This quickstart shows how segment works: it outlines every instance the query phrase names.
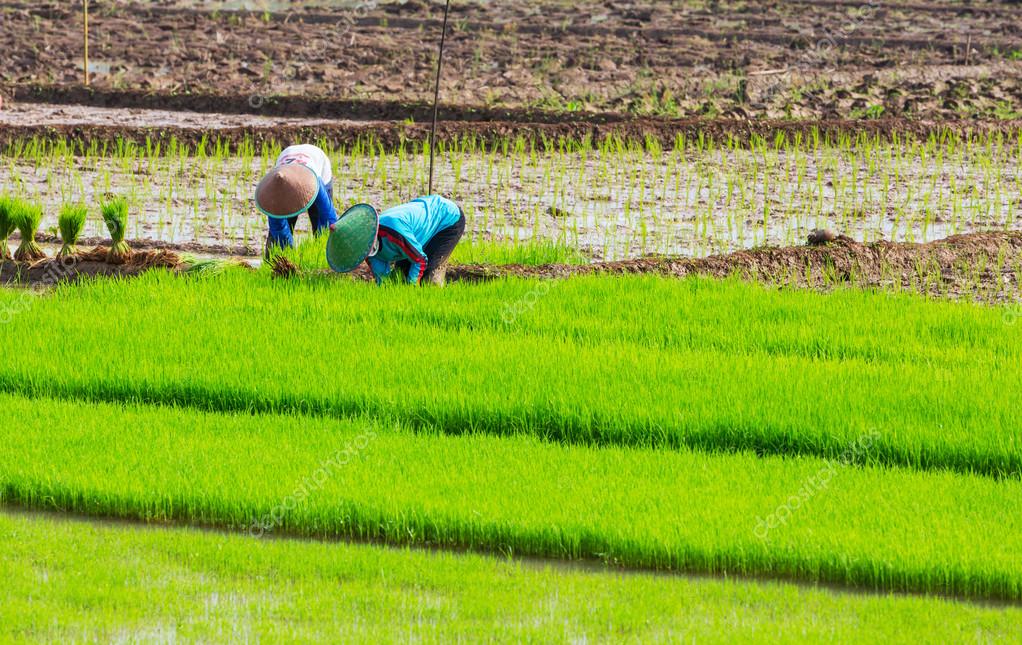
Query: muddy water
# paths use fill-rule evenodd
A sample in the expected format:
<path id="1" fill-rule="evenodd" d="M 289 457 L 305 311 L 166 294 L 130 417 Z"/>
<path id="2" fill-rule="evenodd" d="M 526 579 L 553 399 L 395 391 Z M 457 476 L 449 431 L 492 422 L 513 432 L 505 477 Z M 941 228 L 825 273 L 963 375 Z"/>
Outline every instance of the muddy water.
<path id="1" fill-rule="evenodd" d="M 821 149 L 814 151 L 681 151 L 652 154 L 648 152 L 443 153 L 438 158 L 437 191 L 451 196 L 464 206 L 472 237 L 505 241 L 550 240 L 566 243 L 601 261 L 657 254 L 699 257 L 765 245 L 785 246 L 802 243 L 810 229 L 828 227 L 865 243 L 880 240 L 925 242 L 960 233 L 988 230 L 1021 230 L 1022 173 L 1018 149 L 917 149 L 881 147 L 864 151 Z M 0 183 L 45 204 L 44 231 L 54 229 L 60 204 L 69 199 L 96 205 L 107 193 L 127 195 L 136 216 L 130 223 L 129 238 L 260 247 L 266 226 L 251 204 L 251 193 L 276 151 L 255 157 L 56 157 L 37 159 L 0 157 Z M 423 157 L 415 154 L 357 154 L 330 151 L 335 164 L 335 197 L 339 207 L 364 200 L 386 207 L 423 193 L 428 169 Z M 104 236 L 97 210 L 84 235 Z M 307 231 L 307 219 L 301 220 L 298 231 Z"/>

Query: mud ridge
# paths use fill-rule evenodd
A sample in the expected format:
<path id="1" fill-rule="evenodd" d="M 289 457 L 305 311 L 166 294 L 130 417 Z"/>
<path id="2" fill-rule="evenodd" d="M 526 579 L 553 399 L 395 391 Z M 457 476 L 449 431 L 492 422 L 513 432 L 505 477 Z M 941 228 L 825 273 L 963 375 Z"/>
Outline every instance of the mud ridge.
<path id="1" fill-rule="evenodd" d="M 448 269 L 447 281 L 481 281 L 512 277 L 559 279 L 583 275 L 609 275 L 648 274 L 675 277 L 702 275 L 720 278 L 734 276 L 769 283 L 814 288 L 826 288 L 842 283 L 860 287 L 904 287 L 937 295 L 962 296 L 974 291 L 968 285 L 983 286 L 987 292 L 999 294 L 999 299 L 1018 300 L 1020 295 L 1019 275 L 1022 270 L 1022 232 L 997 232 L 960 235 L 929 243 L 896 243 L 883 241 L 864 245 L 844 237 L 824 246 L 763 248 L 698 259 L 658 257 L 586 265 L 500 266 L 459 266 Z"/>
<path id="2" fill-rule="evenodd" d="M 8 261 L 0 262 L 0 284 L 44 289 L 62 283 L 75 282 L 83 278 L 100 277 L 125 277 L 136 276 L 149 270 L 158 268 L 179 269 L 183 267 L 182 258 L 175 253 L 163 250 L 152 251 L 146 250 L 135 251 L 123 264 L 112 264 L 107 261 L 108 248 L 99 247 L 63 258 L 50 258 L 31 263 Z"/>
<path id="3" fill-rule="evenodd" d="M 943 297 L 957 298 L 984 294 L 985 301 L 1022 301 L 1022 232 L 988 232 L 954 236 L 930 243 L 898 243 L 882 241 L 864 245 L 841 235 L 835 242 L 819 246 L 767 247 L 702 258 L 656 257 L 581 265 L 552 264 L 535 266 L 513 265 L 454 265 L 447 270 L 447 282 L 483 282 L 509 278 L 556 279 L 598 275 L 655 275 L 680 278 L 695 275 L 723 278 L 735 276 L 770 284 L 825 290 L 843 284 L 864 288 L 900 288 Z M 158 267 L 182 272 L 191 266 L 178 254 L 169 250 L 144 250 L 135 242 L 136 250 L 128 262 L 118 265 L 106 263 L 107 248 L 102 247 L 67 258 L 52 258 L 33 263 L 0 262 L 0 284 L 46 288 L 61 282 L 72 282 L 84 276 L 133 276 Z M 323 270 L 317 275 L 372 282 L 371 274 L 364 265 L 351 274 L 342 276 Z M 297 269 L 283 273 L 285 277 L 301 274 Z"/>
<path id="4" fill-rule="evenodd" d="M 398 121 L 429 122 L 432 118 L 432 104 L 427 102 L 360 99 L 338 99 L 327 97 L 276 95 L 260 96 L 254 101 L 252 95 L 205 92 L 179 92 L 133 89 L 100 88 L 78 84 L 0 84 L 0 93 L 15 102 L 72 105 L 106 108 L 125 108 L 167 110 L 225 114 L 249 114 L 263 116 L 328 118 L 358 121 Z M 438 117 L 442 121 L 546 123 L 608 123 L 634 120 L 634 116 L 623 113 L 566 112 L 523 108 L 498 108 L 440 104 Z"/>
<path id="5" fill-rule="evenodd" d="M 171 242 L 148 239 L 132 239 L 127 241 L 132 250 L 163 251 L 170 251 L 176 253 L 189 253 L 212 256 L 222 256 L 245 257 L 258 256 L 262 254 L 263 249 L 243 244 L 232 245 L 222 244 L 208 244 L 197 242 Z M 109 238 L 101 237 L 83 237 L 78 240 L 78 245 L 84 247 L 100 247 L 109 242 Z M 60 244 L 61 240 L 59 236 L 47 233 L 38 233 L 35 238 L 37 242 L 51 244 Z M 10 241 L 20 241 L 20 233 L 16 232 L 9 237 Z"/>
<path id="6" fill-rule="evenodd" d="M 941 4 L 903 3 L 883 2 L 882 8 L 889 11 L 919 12 L 962 15 L 974 14 L 1003 16 L 1007 18 L 1022 19 L 1022 12 L 1012 7 L 990 3 L 968 2 L 945 5 Z M 795 5 L 803 5 L 809 7 L 824 7 L 842 9 L 851 9 L 867 7 L 871 4 L 870 0 L 788 0 L 788 4 Z M 882 4 L 874 0 L 872 4 L 878 6 Z"/>

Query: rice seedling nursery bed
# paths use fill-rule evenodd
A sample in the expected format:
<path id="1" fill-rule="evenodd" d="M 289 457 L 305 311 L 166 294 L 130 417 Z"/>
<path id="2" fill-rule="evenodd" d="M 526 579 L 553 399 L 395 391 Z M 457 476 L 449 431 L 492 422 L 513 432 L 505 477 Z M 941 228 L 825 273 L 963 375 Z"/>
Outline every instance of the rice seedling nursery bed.
<path id="1" fill-rule="evenodd" d="M 954 639 L 1010 640 L 1020 619 L 1020 610 L 919 597 L 846 594 L 783 583 L 620 574 L 471 555 L 284 540 L 254 540 L 238 535 L 69 521 L 62 515 L 0 513 L 0 567 L 6 575 L 0 595 L 0 620 L 5 636 L 27 640 L 170 640 L 233 641 L 259 636 L 273 640 L 476 640 L 497 632 L 515 640 L 657 640 L 691 638 L 714 643 L 732 638 L 796 643 L 804 639 L 919 641 L 938 631 Z"/>
<path id="2" fill-rule="evenodd" d="M 1022 622 L 1022 179 L 1017 10 L 997 3 L 861 6 L 846 2 L 597 4 L 455 3 L 438 136 L 436 190 L 462 205 L 468 224 L 442 289 L 373 284 L 365 269 L 343 277 L 326 270 L 324 245 L 299 221 L 297 247 L 263 261 L 266 224 L 252 209 L 252 189 L 293 136 L 324 148 L 333 165 L 335 203 L 392 205 L 418 196 L 427 180 L 432 50 L 406 44 L 439 28 L 436 3 L 250 3 L 117 2 L 94 9 L 92 83 L 83 87 L 70 65 L 79 6 L 4 4 L 0 60 L 0 335 L 7 349 L 0 378 L 0 642 L 479 641 L 552 642 L 1014 642 Z M 838 29 L 838 46 L 821 52 L 818 26 Z M 968 43 L 949 36 L 948 22 L 973 30 Z"/>

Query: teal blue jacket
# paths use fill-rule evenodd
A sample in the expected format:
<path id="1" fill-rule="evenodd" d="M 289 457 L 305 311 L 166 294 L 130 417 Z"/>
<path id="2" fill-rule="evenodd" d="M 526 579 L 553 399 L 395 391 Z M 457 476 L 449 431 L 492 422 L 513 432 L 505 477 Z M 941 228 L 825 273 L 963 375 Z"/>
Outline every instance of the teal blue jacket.
<path id="1" fill-rule="evenodd" d="M 412 265 L 407 277 L 410 283 L 417 284 L 426 270 L 429 260 L 424 248 L 438 232 L 457 223 L 461 217 L 461 211 L 454 202 L 438 195 L 417 198 L 408 203 L 384 211 L 380 216 L 377 253 L 369 257 L 368 261 L 378 283 L 392 272 L 393 263 L 406 259 Z"/>

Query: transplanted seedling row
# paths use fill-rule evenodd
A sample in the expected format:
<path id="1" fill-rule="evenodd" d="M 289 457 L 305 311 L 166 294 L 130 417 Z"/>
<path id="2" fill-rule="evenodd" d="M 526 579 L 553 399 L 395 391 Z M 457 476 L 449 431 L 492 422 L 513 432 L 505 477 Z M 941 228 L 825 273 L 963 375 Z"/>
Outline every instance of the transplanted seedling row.
<path id="1" fill-rule="evenodd" d="M 0 490 L 7 501 L 29 506 L 107 516 L 200 523 L 233 528 L 255 538 L 286 534 L 342 537 L 572 559 L 597 559 L 624 566 L 824 581 L 868 588 L 1022 599 L 1022 567 L 1016 553 L 1022 522 L 1022 483 L 972 476 L 854 467 L 852 456 L 873 440 L 868 434 L 848 446 L 846 459 L 762 458 L 752 454 L 710 455 L 695 452 L 563 446 L 528 437 L 446 436 L 423 429 L 416 434 L 384 423 L 293 416 L 223 415 L 176 409 L 56 401 L 0 396 L 0 406 L 20 423 L 0 428 Z"/>
<path id="2" fill-rule="evenodd" d="M 370 414 L 441 427 L 448 432 L 526 433 L 568 443 L 677 447 L 836 457 L 861 435 L 878 434 L 860 460 L 1015 477 L 1022 471 L 1022 412 L 1009 392 L 1022 391 L 1022 330 L 997 309 L 851 290 L 828 295 L 772 290 L 736 281 L 594 278 L 552 283 L 512 281 L 435 290 L 367 289 L 362 285 L 319 278 L 275 283 L 251 272 L 228 270 L 215 280 L 197 280 L 155 272 L 136 280 L 62 288 L 12 320 L 7 331 L 21 343 L 21 360 L 0 364 L 0 390 L 116 401 L 131 399 L 219 410 L 305 411 L 335 416 Z M 334 329 L 329 341 L 306 353 L 283 352 L 271 330 Z M 339 379 L 338 374 L 363 374 L 390 356 L 406 366 L 372 378 Z M 289 383 L 317 383 L 316 388 L 282 388 L 281 373 Z M 67 320 L 90 320 L 89 327 L 68 327 Z"/>
<path id="3" fill-rule="evenodd" d="M 700 256 L 762 245 L 801 245 L 810 229 L 829 227 L 861 240 L 927 241 L 970 231 L 1020 228 L 1016 203 L 1022 195 L 1022 137 L 996 134 L 872 137 L 811 135 L 742 141 L 705 136 L 681 137 L 667 147 L 654 140 L 549 139 L 534 143 L 518 137 L 487 143 L 471 136 L 442 146 L 438 190 L 465 206 L 469 241 L 496 240 L 515 243 L 539 239 L 610 260 L 654 253 Z M 11 169 L 0 168 L 0 180 L 38 189 L 42 196 L 123 193 L 137 206 L 148 235 L 169 241 L 242 242 L 259 247 L 266 231 L 251 207 L 252 188 L 275 161 L 280 147 L 248 140 L 233 146 L 210 138 L 195 145 L 119 142 L 115 145 L 85 145 L 62 141 L 25 140 L 7 145 Z M 343 148 L 319 141 L 334 162 L 335 194 L 343 205 L 364 201 L 395 204 L 416 196 L 426 181 L 428 148 L 407 145 L 392 151 L 370 137 Z"/>

